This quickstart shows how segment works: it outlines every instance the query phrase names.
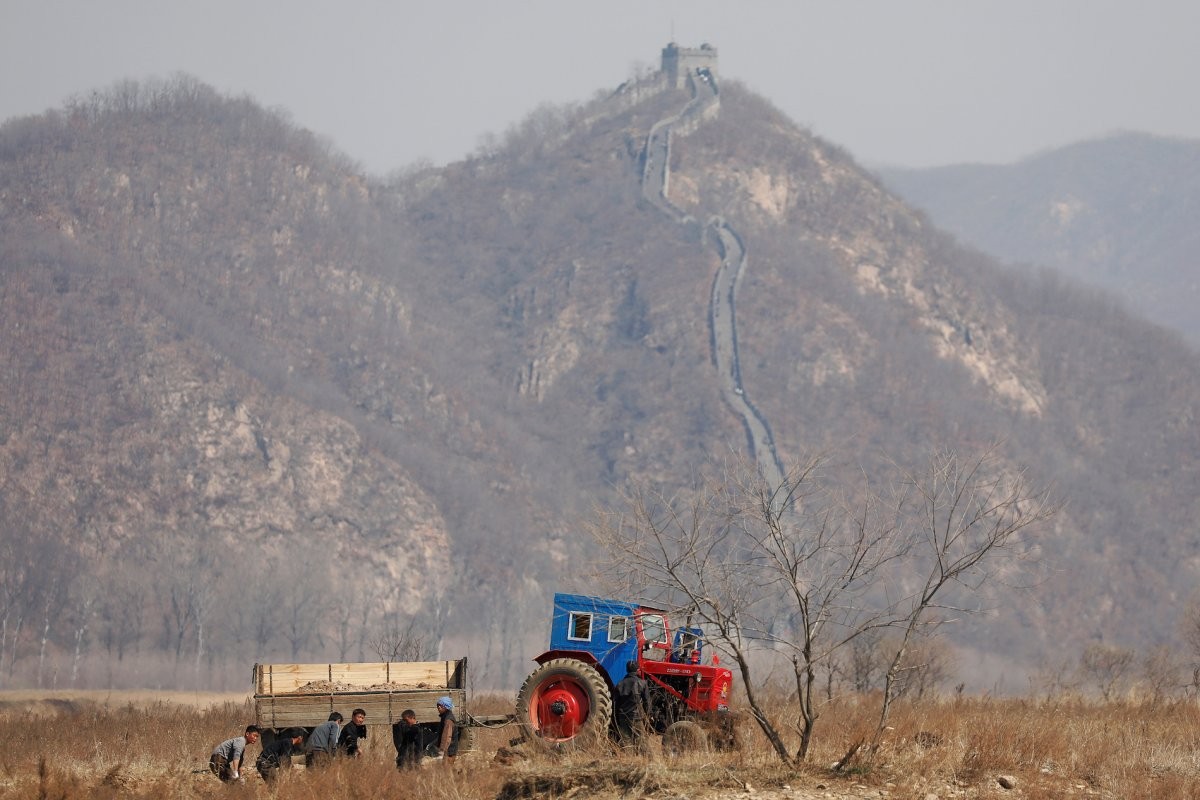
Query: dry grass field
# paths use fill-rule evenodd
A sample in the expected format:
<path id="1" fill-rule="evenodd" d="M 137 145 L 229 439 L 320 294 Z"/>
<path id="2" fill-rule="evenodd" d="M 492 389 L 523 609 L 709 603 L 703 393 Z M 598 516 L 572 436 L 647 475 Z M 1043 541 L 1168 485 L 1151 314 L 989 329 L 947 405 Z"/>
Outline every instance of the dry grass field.
<path id="1" fill-rule="evenodd" d="M 899 706 L 882 748 L 871 762 L 857 762 L 843 775 L 828 768 L 873 728 L 873 704 L 844 701 L 825 708 L 810 762 L 799 768 L 781 767 L 749 721 L 740 722 L 741 747 L 735 752 L 695 752 L 671 758 L 656 747 L 644 758 L 606 745 L 572 753 L 550 754 L 527 746 L 510 748 L 516 727 L 477 731 L 476 748 L 450 768 L 434 763 L 408 773 L 396 772 L 388 728 L 372 727 L 366 757 L 311 774 L 297 766 L 269 789 L 251 768 L 244 783 L 225 787 L 206 771 L 207 757 L 215 743 L 237 734 L 252 719 L 247 696 L 133 692 L 40 694 L 28 692 L 0 694 L 0 798 L 334 798 L 419 797 L 437 800 L 517 800 L 521 798 L 688 798 L 710 800 L 752 796 L 761 800 L 879 798 L 1160 798 L 1164 800 L 1200 797 L 1200 712 L 1192 701 L 1157 706 L 1056 701 L 964 699 Z M 511 710 L 511 698 L 483 697 L 472 700 L 472 712 L 494 714 Z"/>

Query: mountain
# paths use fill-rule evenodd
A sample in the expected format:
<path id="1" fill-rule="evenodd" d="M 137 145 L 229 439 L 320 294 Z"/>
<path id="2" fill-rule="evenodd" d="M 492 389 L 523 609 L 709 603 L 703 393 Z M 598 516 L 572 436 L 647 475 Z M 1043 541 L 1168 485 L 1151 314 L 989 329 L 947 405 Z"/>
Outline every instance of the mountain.
<path id="1" fill-rule="evenodd" d="M 1052 150 L 1008 166 L 962 165 L 920 170 L 880 169 L 884 182 L 912 204 L 926 211 L 936 225 L 1001 260 L 1046 266 L 1120 296 L 1136 313 L 1182 333 L 1191 344 L 1200 345 L 1200 320 L 1194 310 L 1200 305 L 1200 232 L 1194 222 L 1200 217 L 1200 141 L 1135 134 L 1122 134 Z"/>
<path id="2" fill-rule="evenodd" d="M 245 98 L 228 98 L 191 79 L 122 84 L 45 115 L 8 121 L 0 130 L 0 311 L 6 338 L 0 357 L 1 620 L 8 680 L 69 668 L 80 682 L 233 684 L 252 661 L 377 659 L 384 652 L 469 655 L 479 685 L 515 686 L 545 642 L 550 594 L 557 588 L 588 589 L 593 555 L 580 523 L 629 482 L 682 489 L 700 467 L 748 450 L 752 416 L 769 433 L 771 458 L 787 467 L 813 452 L 831 452 L 831 475 L 884 475 L 890 463 L 920 464 L 934 446 L 971 452 L 999 439 L 1003 460 L 1054 486 L 1067 503 L 1039 548 L 1051 577 L 1035 591 L 992 596 L 996 611 L 954 634 L 971 684 L 1015 683 L 1045 655 L 1100 639 L 1144 648 L 1172 637 L 1177 608 L 1196 582 L 1198 356 L 1164 331 L 1123 312 L 1108 296 L 1046 274 L 1016 275 L 939 232 L 840 149 L 803 131 L 759 96 L 731 81 L 690 90 L 653 75 L 578 106 L 541 109 L 465 162 L 372 180 L 326 144 Z M 735 242 L 746 258 L 736 288 L 736 380 L 716 368 L 713 284 Z M 644 185 L 665 153 L 670 169 L 666 204 Z"/>

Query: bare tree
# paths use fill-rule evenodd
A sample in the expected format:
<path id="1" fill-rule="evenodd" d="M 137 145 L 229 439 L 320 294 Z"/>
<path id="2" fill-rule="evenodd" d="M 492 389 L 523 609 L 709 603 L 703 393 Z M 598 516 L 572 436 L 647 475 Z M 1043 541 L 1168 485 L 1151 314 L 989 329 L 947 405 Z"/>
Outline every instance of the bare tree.
<path id="1" fill-rule="evenodd" d="M 907 569 L 906 582 L 923 577 L 919 589 L 888 607 L 902 633 L 886 674 L 882 707 L 873 743 L 877 746 L 884 731 L 897 680 L 909 647 L 920 630 L 942 623 L 948 615 L 969 613 L 970 609 L 952 603 L 959 589 L 971 596 L 1002 571 L 999 561 L 1024 558 L 1031 550 L 1020 534 L 1058 511 L 1048 488 L 1034 488 L 1023 470 L 1013 473 L 999 468 L 996 445 L 977 457 L 964 459 L 952 452 L 935 453 L 924 472 L 906 472 L 894 504 L 901 517 L 913 519 L 915 538 L 909 542 L 902 565 Z"/>
<path id="2" fill-rule="evenodd" d="M 30 554 L 32 550 L 25 531 L 10 517 L 5 517 L 5 530 L 0 531 L 0 675 L 4 673 L 6 651 L 7 649 L 7 674 L 11 680 L 17 658 L 19 640 L 35 594 L 36 578 L 36 569 Z"/>
<path id="3" fill-rule="evenodd" d="M 1189 600 L 1182 613 L 1179 624 L 1181 634 L 1187 651 L 1186 655 L 1192 675 L 1192 690 L 1200 695 L 1200 594 L 1195 594 Z"/>
<path id="4" fill-rule="evenodd" d="M 1043 691 L 1047 699 L 1063 693 L 1072 693 L 1078 690 L 1077 667 L 1074 657 L 1062 654 L 1057 654 L 1049 658 L 1044 659 L 1040 664 L 1035 674 L 1030 677 L 1031 689 Z"/>
<path id="5" fill-rule="evenodd" d="M 175 570 L 165 570 L 156 574 L 154 580 L 154 591 L 159 604 L 163 625 L 162 632 L 163 636 L 161 644 L 162 649 L 173 651 L 175 666 L 178 667 L 191 626 L 192 618 L 188 604 L 186 587 L 180 580 Z"/>
<path id="6" fill-rule="evenodd" d="M 94 620 L 96 607 L 102 594 L 101 584 L 95 575 L 85 573 L 78 576 L 68 591 L 69 617 L 73 632 L 73 654 L 70 685 L 75 688 L 78 681 L 80 664 L 89 641 L 91 626 Z"/>
<path id="7" fill-rule="evenodd" d="M 283 612 L 279 633 L 288 646 L 290 657 L 296 660 L 312 641 L 323 642 L 322 625 L 336 608 L 335 585 L 319 548 L 311 544 L 298 546 L 292 549 L 276 577 L 283 587 Z"/>
<path id="8" fill-rule="evenodd" d="M 924 636 L 909 645 L 904 659 L 898 671 L 894 691 L 896 697 L 908 696 L 916 700 L 920 700 L 946 682 L 953 673 L 954 656 L 946 642 L 935 636 Z M 882 666 L 895 650 L 897 644 L 888 638 L 879 643 L 878 656 L 882 674 Z"/>
<path id="9" fill-rule="evenodd" d="M 828 580 L 821 585 L 812 578 L 828 578 L 829 569 L 808 569 L 820 560 L 830 561 L 841 533 L 832 507 L 819 503 L 813 477 L 821 462 L 817 459 L 789 472 L 781 486 L 771 486 L 743 462 L 726 467 L 724 473 L 703 483 L 688 497 L 667 497 L 636 488 L 625 497 L 629 511 L 603 516 L 592 532 L 611 554 L 628 581 L 664 595 L 667 602 L 706 622 L 720 644 L 733 658 L 742 678 L 751 714 L 781 759 L 792 760 L 778 728 L 761 701 L 751 667 L 753 650 L 788 644 L 802 713 L 799 759 L 805 756 L 817 717 L 814 694 L 820 633 L 835 608 L 855 605 L 828 603 Z M 801 536 L 794 524 L 800 508 L 813 517 Z M 783 595 L 789 600 L 783 609 L 769 599 Z M 861 554 L 847 560 L 852 570 L 863 561 Z M 853 574 L 841 581 L 842 586 L 854 584 Z"/>
<path id="10" fill-rule="evenodd" d="M 1133 650 L 1119 646 L 1100 643 L 1093 643 L 1086 647 L 1079 659 L 1079 671 L 1082 678 L 1096 686 L 1105 702 L 1111 701 L 1123 687 L 1129 672 L 1135 663 L 1136 655 Z"/>
<path id="11" fill-rule="evenodd" d="M 397 613 L 389 615 L 382 627 L 376 635 L 369 637 L 368 644 L 381 661 L 420 661 L 431 658 L 434 654 L 424 635 L 418 632 L 416 617 L 411 617 L 402 623 Z"/>
<path id="12" fill-rule="evenodd" d="M 184 654 L 191 650 L 193 680 L 198 689 L 201 685 L 202 662 L 209 654 L 211 621 L 226 595 L 224 578 L 225 564 L 217 554 L 219 549 L 213 542 L 213 534 L 199 522 L 180 532 L 184 538 L 181 545 L 163 548 L 152 558 L 157 566 L 150 581 L 149 596 L 156 604 L 163 623 L 161 644 L 164 649 L 173 653 L 176 673 L 184 663 Z M 137 611 L 129 610 L 134 616 L 109 632 L 114 642 L 132 640 L 136 643 L 141 622 Z M 134 585 L 121 586 L 117 596 L 126 599 L 135 598 L 139 593 Z M 126 609 L 117 607 L 116 614 L 126 614 Z M 119 581 L 122 573 L 118 571 L 114 579 Z"/>
<path id="13" fill-rule="evenodd" d="M 1164 702 L 1172 693 L 1183 685 L 1180 679 L 1182 663 L 1177 653 L 1166 645 L 1159 645 L 1147 652 L 1141 661 L 1141 681 L 1148 695 L 1151 706 L 1157 706 Z"/>
<path id="14" fill-rule="evenodd" d="M 244 600 L 235 619 L 237 624 L 236 637 L 239 643 L 247 642 L 251 645 L 252 658 L 256 661 L 261 660 L 283 625 L 285 588 L 283 582 L 274 577 L 278 571 L 278 564 L 273 560 L 268 560 L 268 568 L 260 570 L 263 575 L 271 576 L 270 579 L 261 579 L 252 574 L 255 570 L 239 564 L 239 569 L 243 574 L 244 587 L 240 595 Z"/>
<path id="15" fill-rule="evenodd" d="M 33 638 L 39 612 L 41 619 L 37 681 L 41 684 L 47 643 L 51 635 L 51 627 L 57 617 L 65 583 L 71 579 L 76 561 L 54 530 L 50 530 L 34 511 L 38 506 L 36 499 L 20 486 L 4 486 L 0 492 L 0 670 L 4 669 L 5 650 L 7 646 L 7 676 L 12 681 L 23 643 Z"/>
<path id="16" fill-rule="evenodd" d="M 65 596 L 66 590 L 62 580 L 62 576 L 55 570 L 50 570 L 41 594 L 42 625 L 39 639 L 38 658 L 36 676 L 36 684 L 38 688 L 43 688 L 44 673 L 47 645 L 50 638 L 52 625 L 61 609 Z"/>
<path id="17" fill-rule="evenodd" d="M 730 463 L 686 493 L 669 496 L 639 486 L 626 490 L 620 510 L 599 510 L 589 530 L 611 557 L 610 578 L 704 623 L 713 642 L 732 659 L 741 678 L 751 714 L 781 760 L 795 763 L 807 757 L 819 711 L 819 670 L 831 670 L 840 652 L 886 628 L 900 631 L 889 656 L 879 728 L 882 732 L 906 655 L 916 635 L 934 624 L 932 612 L 951 608 L 939 601 L 951 586 L 977 590 L 988 576 L 992 557 L 1020 553 L 1016 533 L 1051 514 L 1044 492 L 1033 492 L 1021 476 L 985 474 L 995 459 L 991 450 L 961 471 L 954 456 L 937 456 L 919 477 L 906 472 L 891 493 L 835 491 L 821 473 L 827 460 L 818 456 L 787 472 L 780 485 L 771 485 L 750 463 Z M 779 724 L 759 693 L 754 664 L 783 657 L 790 661 L 801 717 L 794 724 L 802 739 L 795 753 L 788 752 Z"/>
<path id="18" fill-rule="evenodd" d="M 215 609 L 218 605 L 222 594 L 220 585 L 222 561 L 212 553 L 208 547 L 202 545 L 197 547 L 189 568 L 186 586 L 188 605 L 192 620 L 195 639 L 194 679 L 198 690 L 202 688 L 201 681 L 202 662 L 209 645 L 207 637 L 209 623 Z"/>
<path id="19" fill-rule="evenodd" d="M 104 626 L 100 636 L 110 658 L 115 649 L 118 663 L 122 661 L 127 651 L 132 649 L 136 652 L 140 647 L 145 631 L 148 602 L 153 595 L 152 590 L 146 585 L 145 580 L 136 570 L 122 564 L 108 574 L 106 589 L 100 601 L 101 605 L 98 616 Z"/>
<path id="20" fill-rule="evenodd" d="M 373 590 L 358 581 L 352 576 L 340 586 L 333 599 L 332 609 L 336 616 L 336 629 L 339 657 L 344 660 L 349 659 L 352 646 L 356 649 L 357 658 L 362 659 L 370 628 L 369 621 L 373 610 L 378 604 L 379 598 Z"/>
<path id="21" fill-rule="evenodd" d="M 881 647 L 879 631 L 871 631 L 854 639 L 850 644 L 847 652 L 842 657 L 845 662 L 845 668 L 852 687 L 856 692 L 865 693 L 872 689 L 883 675 L 885 668 L 884 656 Z"/>
<path id="22" fill-rule="evenodd" d="M 58 623 L 64 615 L 68 602 L 68 591 L 75 578 L 80 567 L 78 556 L 60 537 L 52 533 L 44 532 L 35 542 L 36 551 L 35 562 L 39 564 L 39 596 L 42 621 L 39 643 L 36 683 L 39 688 L 43 686 L 45 666 L 48 645 L 59 631 Z"/>

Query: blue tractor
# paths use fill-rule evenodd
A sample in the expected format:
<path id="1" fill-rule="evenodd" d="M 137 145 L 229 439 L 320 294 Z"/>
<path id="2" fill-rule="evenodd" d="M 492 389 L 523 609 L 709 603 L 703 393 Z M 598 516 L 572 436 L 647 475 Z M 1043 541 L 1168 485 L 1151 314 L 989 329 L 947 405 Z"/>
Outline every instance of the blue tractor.
<path id="1" fill-rule="evenodd" d="M 687 625 L 673 629 L 664 610 L 638 603 L 558 592 L 554 597 L 549 649 L 534 660 L 540 665 L 526 679 L 518 695 L 517 716 L 530 737 L 551 744 L 567 744 L 581 737 L 603 737 L 613 733 L 613 687 L 625 675 L 627 662 L 636 661 L 641 675 L 649 683 L 651 699 L 650 722 L 659 733 L 676 724 L 693 724 L 692 718 L 728 718 L 732 673 L 718 665 L 718 656 L 707 653 L 701 629 Z"/>

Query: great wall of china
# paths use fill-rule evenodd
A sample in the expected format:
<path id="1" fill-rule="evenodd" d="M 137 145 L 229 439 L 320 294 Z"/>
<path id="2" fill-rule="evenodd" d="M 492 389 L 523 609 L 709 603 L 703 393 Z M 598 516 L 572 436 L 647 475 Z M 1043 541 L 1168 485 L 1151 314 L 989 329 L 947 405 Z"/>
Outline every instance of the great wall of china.
<path id="1" fill-rule="evenodd" d="M 692 49 L 680 48 L 672 42 L 662 52 L 661 84 L 667 88 L 687 88 L 692 97 L 679 112 L 658 121 L 650 129 L 643 152 L 642 191 L 647 201 L 685 228 L 700 232 L 699 240 L 715 248 L 721 262 L 713 278 L 708 315 L 712 360 L 717 371 L 724 401 L 743 422 L 751 455 L 764 478 L 773 486 L 782 485 L 784 474 L 767 420 L 749 399 L 742 381 L 738 355 L 736 319 L 737 290 L 747 267 L 746 249 L 741 238 L 725 219 L 716 214 L 702 223 L 670 201 L 670 161 L 672 137 L 685 136 L 719 114 L 720 100 L 717 73 L 717 50 L 707 45 Z"/>

